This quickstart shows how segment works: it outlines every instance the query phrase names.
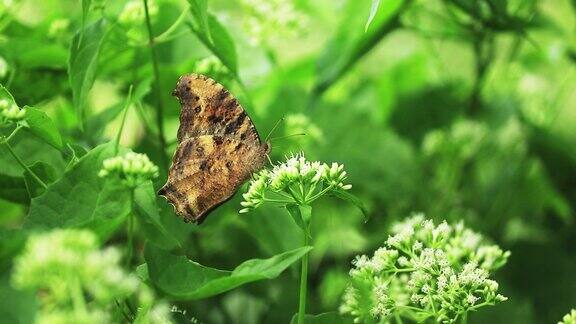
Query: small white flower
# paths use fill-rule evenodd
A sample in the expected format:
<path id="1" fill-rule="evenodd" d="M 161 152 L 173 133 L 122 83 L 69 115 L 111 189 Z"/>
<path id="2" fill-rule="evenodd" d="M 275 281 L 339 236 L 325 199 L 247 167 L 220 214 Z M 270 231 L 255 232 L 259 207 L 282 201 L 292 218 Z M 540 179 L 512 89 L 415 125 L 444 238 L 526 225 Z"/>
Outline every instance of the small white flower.
<path id="1" fill-rule="evenodd" d="M 124 25 L 132 25 L 143 24 L 145 17 L 145 10 L 143 2 L 140 0 L 131 0 L 126 3 L 121 13 L 119 14 L 118 19 L 119 22 Z M 158 13 L 158 6 L 154 0 L 149 0 L 148 3 L 149 15 L 154 18 Z"/>
<path id="2" fill-rule="evenodd" d="M 98 173 L 99 177 L 114 177 L 120 180 L 126 186 L 133 188 L 147 180 L 155 178 L 158 176 L 158 167 L 151 162 L 147 155 L 132 152 L 128 152 L 123 156 L 117 156 L 104 160 L 102 169 Z"/>

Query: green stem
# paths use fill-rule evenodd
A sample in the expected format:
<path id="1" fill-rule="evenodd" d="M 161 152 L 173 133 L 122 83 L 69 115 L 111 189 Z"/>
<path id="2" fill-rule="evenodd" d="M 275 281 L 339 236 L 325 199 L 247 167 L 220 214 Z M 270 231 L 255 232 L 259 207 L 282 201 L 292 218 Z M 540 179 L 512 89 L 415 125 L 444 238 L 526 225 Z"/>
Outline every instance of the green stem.
<path id="1" fill-rule="evenodd" d="M 300 286 L 299 297 L 299 305 L 298 320 L 298 324 L 303 324 L 304 322 L 306 307 L 307 284 L 308 266 L 308 252 L 302 257 Z M 306 247 L 309 243 L 308 235 L 304 234 L 305 239 L 304 244 Z"/>
<path id="2" fill-rule="evenodd" d="M 177 19 L 166 31 L 159 35 L 153 39 L 157 42 L 162 42 L 167 40 L 171 38 L 173 32 L 177 30 L 177 29 L 185 20 L 189 12 L 188 4 L 186 7 Z"/>
<path id="3" fill-rule="evenodd" d="M 129 268 L 131 264 L 133 253 L 133 239 L 134 217 L 132 213 L 130 213 L 128 217 L 127 232 L 127 251 L 126 262 L 127 268 Z"/>
<path id="4" fill-rule="evenodd" d="M 308 257 L 308 253 L 305 253 L 301 260 L 301 271 L 300 282 L 299 299 L 298 324 L 303 324 L 304 322 L 306 311 L 307 286 L 308 270 L 308 264 L 309 262 Z M 304 239 L 303 242 L 303 246 L 307 246 L 310 244 L 309 227 L 309 221 L 304 220 L 307 230 L 303 234 Z M 310 206 L 298 206 L 301 207 L 305 207 L 306 211 L 301 209 L 301 213 L 306 212 L 310 212 Z"/>
<path id="5" fill-rule="evenodd" d="M 333 185 L 330 185 L 315 195 L 309 198 L 310 197 L 306 197 L 306 203 L 309 204 L 323 195 L 334 187 Z"/>
<path id="6" fill-rule="evenodd" d="M 73 285 L 70 287 L 71 291 L 70 292 L 75 311 L 83 315 L 87 313 L 86 302 L 84 297 L 84 293 L 82 289 L 82 287 L 78 278 L 76 278 L 70 282 Z"/>
<path id="7" fill-rule="evenodd" d="M 467 324 L 467 314 L 469 313 L 465 312 L 464 312 L 462 316 L 461 323 L 462 324 Z"/>
<path id="8" fill-rule="evenodd" d="M 267 202 L 275 203 L 288 204 L 294 203 L 294 201 L 286 200 L 275 199 L 265 198 L 264 201 Z"/>
<path id="9" fill-rule="evenodd" d="M 132 93 L 133 87 L 134 86 L 130 85 L 129 90 L 129 92 L 123 109 L 124 111 L 122 118 L 121 124 L 116 137 L 115 142 L 115 155 L 118 154 L 119 148 L 119 144 L 125 123 L 126 118 L 128 109 L 131 102 Z"/>
<path id="10" fill-rule="evenodd" d="M 47 187 L 46 183 L 43 182 L 38 175 L 31 170 L 20 158 L 15 152 L 12 148 L 8 141 L 4 141 L 4 143 L 8 149 L 8 150 L 14 158 L 26 172 L 27 171 L 45 190 Z"/>
<path id="11" fill-rule="evenodd" d="M 130 202 L 131 206 L 129 215 L 128 216 L 126 232 L 127 230 L 127 243 L 126 264 L 126 268 L 130 269 L 129 268 L 132 263 L 133 250 L 134 248 L 133 244 L 134 224 L 134 216 L 133 212 L 134 198 L 134 191 L 133 189 L 131 193 Z"/>
<path id="12" fill-rule="evenodd" d="M 149 13 L 148 0 L 143 0 L 144 4 L 146 25 L 148 30 L 149 44 L 150 51 L 153 67 L 153 72 L 155 81 L 156 89 L 157 102 L 156 111 L 156 119 L 158 131 L 158 138 L 160 146 L 162 163 L 165 168 L 168 168 L 168 160 L 166 154 L 166 140 L 164 136 L 163 113 L 164 109 L 163 107 L 161 86 L 160 85 L 160 79 L 158 59 L 156 53 L 154 45 L 155 44 L 151 22 Z"/>
<path id="13" fill-rule="evenodd" d="M 398 324 L 403 324 L 403 322 L 398 312 L 397 311 L 394 315 L 395 319 Z"/>
<path id="14" fill-rule="evenodd" d="M 15 129 L 14 129 L 10 135 L 3 140 L 3 141 L 7 142 L 11 140 L 19 131 L 19 130 L 23 128 L 23 126 L 19 124 L 18 123 Z"/>

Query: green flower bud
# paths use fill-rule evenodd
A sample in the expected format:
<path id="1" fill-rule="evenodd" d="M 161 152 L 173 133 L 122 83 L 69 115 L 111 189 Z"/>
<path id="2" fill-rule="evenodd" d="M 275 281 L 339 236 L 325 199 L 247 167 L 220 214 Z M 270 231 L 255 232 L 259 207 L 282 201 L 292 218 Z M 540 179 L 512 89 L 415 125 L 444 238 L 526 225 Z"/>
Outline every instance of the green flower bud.
<path id="1" fill-rule="evenodd" d="M 250 182 L 248 191 L 244 195 L 244 200 L 241 204 L 244 208 L 240 211 L 243 213 L 257 207 L 267 200 L 270 195 L 271 201 L 302 204 L 309 204 L 324 195 L 336 190 L 347 190 L 351 188 L 351 185 L 343 183 L 346 179 L 346 173 L 343 166 L 334 162 L 330 168 L 327 164 L 316 161 L 314 162 L 307 161 L 303 155 L 295 155 L 284 162 L 275 166 L 271 171 L 265 171 L 259 174 Z M 275 199 L 277 197 L 282 199 Z"/>
<path id="2" fill-rule="evenodd" d="M 133 188 L 148 180 L 158 177 L 158 167 L 153 164 L 146 155 L 132 152 L 128 152 L 123 156 L 118 156 L 107 159 L 103 162 L 103 166 L 98 175 L 101 177 L 111 177 L 119 180 L 128 187 Z"/>
<path id="3" fill-rule="evenodd" d="M 145 10 L 143 2 L 140 0 L 131 0 L 126 3 L 121 13 L 119 14 L 118 21 L 123 25 L 131 26 L 144 24 L 145 16 Z M 149 0 L 148 3 L 149 15 L 154 18 L 158 13 L 158 6 L 154 0 Z"/>

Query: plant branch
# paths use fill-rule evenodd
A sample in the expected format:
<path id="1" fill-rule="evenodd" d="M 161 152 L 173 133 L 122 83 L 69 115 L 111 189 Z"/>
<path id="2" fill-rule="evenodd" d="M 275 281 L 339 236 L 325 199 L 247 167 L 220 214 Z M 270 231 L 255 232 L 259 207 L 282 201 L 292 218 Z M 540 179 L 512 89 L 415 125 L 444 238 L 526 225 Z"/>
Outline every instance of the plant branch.
<path id="1" fill-rule="evenodd" d="M 153 66 L 153 70 L 156 88 L 157 105 L 156 106 L 156 119 L 158 131 L 158 136 L 161 152 L 161 158 L 163 165 L 167 170 L 168 167 L 168 160 L 166 154 L 166 140 L 164 136 L 163 113 L 164 109 L 162 99 L 162 93 L 160 83 L 160 77 L 158 60 L 155 49 L 155 45 L 148 4 L 148 0 L 143 0 L 144 4 L 146 25 L 148 32 L 150 53 Z"/>
<path id="2" fill-rule="evenodd" d="M 23 169 L 25 169 L 41 186 L 45 189 L 48 187 L 45 182 L 41 180 L 39 176 L 28 167 L 20 158 L 12 148 L 8 141 L 5 140 L 4 143 L 10 153 Z"/>
<path id="3" fill-rule="evenodd" d="M 305 314 L 306 310 L 307 288 L 308 266 L 309 261 L 308 260 L 308 252 L 301 258 L 301 273 L 300 280 L 299 299 L 298 324 L 304 324 Z M 309 239 L 308 231 L 304 231 L 303 234 L 304 239 L 303 246 L 308 246 L 310 242 L 310 237 Z M 304 220 L 306 228 L 310 225 Z"/>
<path id="4" fill-rule="evenodd" d="M 119 148 L 120 139 L 123 131 L 127 114 L 128 109 L 130 105 L 131 101 L 133 87 L 134 86 L 130 85 L 128 95 L 123 110 L 124 110 L 120 127 L 117 133 L 114 145 L 114 151 L 115 155 L 118 154 Z"/>
<path id="5" fill-rule="evenodd" d="M 189 7 L 187 4 L 185 9 L 184 9 L 180 15 L 172 25 L 165 31 L 161 34 L 155 37 L 154 40 L 156 42 L 163 42 L 172 39 L 173 34 L 182 24 L 185 20 L 188 15 L 189 11 Z"/>

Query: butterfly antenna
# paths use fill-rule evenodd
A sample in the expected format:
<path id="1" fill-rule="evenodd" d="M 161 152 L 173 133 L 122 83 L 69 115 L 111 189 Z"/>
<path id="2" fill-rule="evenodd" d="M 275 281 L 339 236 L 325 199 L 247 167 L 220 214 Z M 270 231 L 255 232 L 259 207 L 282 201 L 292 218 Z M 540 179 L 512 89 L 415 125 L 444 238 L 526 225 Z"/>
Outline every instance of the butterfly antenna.
<path id="1" fill-rule="evenodd" d="M 266 156 L 271 166 L 274 166 L 274 164 L 270 158 L 269 154 L 266 154 Z"/>
<path id="2" fill-rule="evenodd" d="M 288 138 L 298 136 L 305 136 L 308 134 L 304 133 L 296 133 L 298 134 L 294 134 L 283 136 L 271 138 L 270 137 L 270 141 L 274 141 L 275 140 Z"/>
<path id="3" fill-rule="evenodd" d="M 279 125 L 285 118 L 286 117 L 283 117 L 279 119 L 275 124 L 266 137 L 264 141 L 264 142 L 268 142 L 268 139 L 269 141 L 271 135 L 276 129 Z"/>

